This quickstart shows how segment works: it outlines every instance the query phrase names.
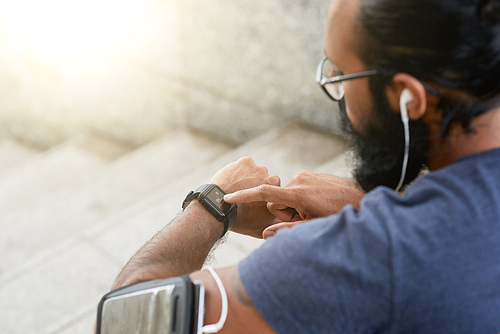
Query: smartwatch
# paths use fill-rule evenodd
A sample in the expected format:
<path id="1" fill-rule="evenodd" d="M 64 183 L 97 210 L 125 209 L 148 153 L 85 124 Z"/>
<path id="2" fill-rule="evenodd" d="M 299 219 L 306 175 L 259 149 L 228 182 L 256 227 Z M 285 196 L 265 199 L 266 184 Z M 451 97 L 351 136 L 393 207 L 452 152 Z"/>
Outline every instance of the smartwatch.
<path id="1" fill-rule="evenodd" d="M 189 192 L 189 193 L 184 200 L 182 206 L 183 210 L 187 207 L 192 200 L 197 199 L 209 213 L 213 215 L 216 219 L 224 224 L 224 230 L 221 237 L 224 236 L 227 231 L 232 228 L 236 220 L 237 214 L 237 205 L 225 202 L 223 198 L 226 193 L 221 188 L 214 184 L 206 184 L 201 186 L 194 191 Z"/>

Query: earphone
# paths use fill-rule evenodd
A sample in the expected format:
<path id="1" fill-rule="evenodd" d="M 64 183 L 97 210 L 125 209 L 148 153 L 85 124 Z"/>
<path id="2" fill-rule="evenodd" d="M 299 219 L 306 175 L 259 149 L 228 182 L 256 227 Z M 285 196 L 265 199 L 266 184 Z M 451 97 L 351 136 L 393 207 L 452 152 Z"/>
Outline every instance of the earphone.
<path id="1" fill-rule="evenodd" d="M 397 192 L 400 190 L 403 184 L 406 174 L 407 167 L 408 163 L 409 149 L 410 138 L 409 127 L 409 118 L 407 108 L 407 104 L 413 100 L 413 97 L 409 89 L 405 88 L 402 92 L 400 98 L 399 105 L 400 103 L 400 109 L 401 119 L 403 123 L 405 134 L 405 149 L 402 170 L 400 180 L 398 185 L 395 190 Z"/>
<path id="2" fill-rule="evenodd" d="M 407 104 L 413 100 L 413 97 L 409 89 L 405 88 L 402 92 L 400 98 L 400 106 L 401 118 L 403 123 L 408 122 L 409 119 L 407 109 Z"/>

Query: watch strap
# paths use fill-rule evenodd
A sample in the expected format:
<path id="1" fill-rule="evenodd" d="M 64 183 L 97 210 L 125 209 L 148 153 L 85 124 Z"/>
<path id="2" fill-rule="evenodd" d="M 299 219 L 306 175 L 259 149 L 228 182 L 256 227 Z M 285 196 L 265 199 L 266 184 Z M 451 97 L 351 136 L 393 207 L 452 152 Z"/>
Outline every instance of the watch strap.
<path id="1" fill-rule="evenodd" d="M 194 191 L 190 191 L 184 200 L 182 204 L 182 209 L 185 210 L 187 206 L 188 206 L 190 202 L 198 197 L 199 193 L 197 193 Z"/>
<path id="2" fill-rule="evenodd" d="M 182 209 L 185 210 L 185 208 L 189 205 L 191 201 L 198 198 L 200 193 L 201 193 L 205 190 L 211 185 L 209 184 L 204 184 L 196 189 L 195 191 L 190 191 L 184 200 L 182 204 Z"/>

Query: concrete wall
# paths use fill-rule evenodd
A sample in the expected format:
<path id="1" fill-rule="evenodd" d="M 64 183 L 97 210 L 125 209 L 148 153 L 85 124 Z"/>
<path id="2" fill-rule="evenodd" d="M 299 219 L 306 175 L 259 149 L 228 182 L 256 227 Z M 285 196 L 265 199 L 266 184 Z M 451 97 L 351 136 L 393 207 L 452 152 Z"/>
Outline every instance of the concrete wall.
<path id="1" fill-rule="evenodd" d="M 292 119 L 301 119 L 314 126 L 327 131 L 336 131 L 336 105 L 326 98 L 314 81 L 316 66 L 323 54 L 323 31 L 328 1 L 308 0 L 280 1 L 258 0 L 150 0 L 145 18 L 120 44 L 86 53 L 82 52 L 76 57 L 70 58 L 41 56 L 18 45 L 8 38 L 8 27 L 0 25 L 0 135 L 17 137 L 40 146 L 49 147 L 81 132 L 95 132 L 137 145 L 141 145 L 175 128 L 190 127 L 235 143 L 241 143 L 269 129 Z"/>

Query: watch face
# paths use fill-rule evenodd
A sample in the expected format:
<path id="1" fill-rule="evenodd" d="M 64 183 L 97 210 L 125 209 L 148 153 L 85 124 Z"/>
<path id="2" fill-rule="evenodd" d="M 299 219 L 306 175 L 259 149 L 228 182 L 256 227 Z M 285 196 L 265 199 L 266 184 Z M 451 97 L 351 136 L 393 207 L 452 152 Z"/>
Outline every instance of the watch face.
<path id="1" fill-rule="evenodd" d="M 223 198 L 225 194 L 226 193 L 222 192 L 220 188 L 216 187 L 215 187 L 209 191 L 205 196 L 215 207 L 223 213 L 225 213 L 231 208 L 231 204 L 229 203 L 224 202 Z"/>

